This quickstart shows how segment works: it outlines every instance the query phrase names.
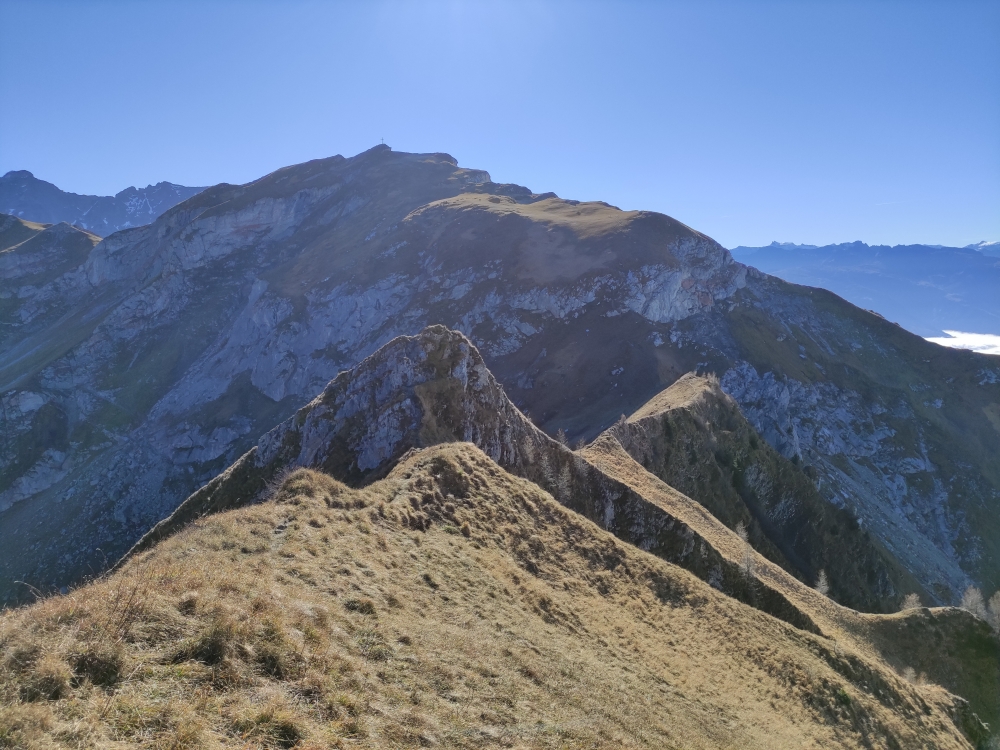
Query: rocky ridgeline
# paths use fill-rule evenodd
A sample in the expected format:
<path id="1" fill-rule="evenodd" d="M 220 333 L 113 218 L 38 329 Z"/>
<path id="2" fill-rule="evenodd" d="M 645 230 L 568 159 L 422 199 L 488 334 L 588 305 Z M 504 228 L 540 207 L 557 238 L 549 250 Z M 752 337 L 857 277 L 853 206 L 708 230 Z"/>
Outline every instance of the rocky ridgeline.
<path id="1" fill-rule="evenodd" d="M 810 618 L 770 585 L 749 575 L 688 524 L 601 471 L 596 466 L 538 430 L 510 402 L 473 345 L 463 334 L 436 325 L 413 337 L 400 337 L 330 383 L 319 397 L 261 438 L 247 454 L 193 495 L 138 543 L 133 553 L 144 550 L 203 515 L 249 504 L 266 497 L 278 479 L 297 467 L 316 468 L 346 483 L 360 485 L 386 475 L 408 451 L 447 442 L 472 442 L 506 470 L 536 482 L 566 506 L 586 516 L 623 540 L 686 568 L 724 592 L 805 630 L 817 631 Z M 415 502 L 410 523 L 421 530 L 430 520 Z"/>
<path id="2" fill-rule="evenodd" d="M 592 438 L 690 370 L 717 372 L 754 427 L 783 455 L 810 470 L 822 496 L 853 516 L 883 544 L 896 543 L 908 569 L 937 601 L 951 601 L 969 579 L 991 588 L 1000 554 L 993 554 L 999 481 L 989 467 L 1000 433 L 1000 386 L 976 374 L 997 369 L 988 358 L 936 348 L 831 296 L 775 281 L 739 264 L 713 240 L 663 215 L 566 200 L 491 181 L 487 172 L 460 168 L 447 154 L 400 154 L 381 146 L 349 159 L 334 157 L 283 169 L 248 185 L 212 187 L 168 210 L 148 226 L 125 230 L 36 277 L 0 280 L 1 329 L 0 429 L 7 438 L 0 449 L 0 599 L 23 597 L 20 579 L 41 587 L 65 585 L 115 559 L 190 494 L 239 458 L 263 434 L 296 412 L 338 375 L 393 339 L 439 322 L 468 335 L 514 404 L 550 435 L 563 427 L 573 439 Z M 898 508 L 905 534 L 888 524 Z M 880 446 L 863 455 L 856 441 Z"/>

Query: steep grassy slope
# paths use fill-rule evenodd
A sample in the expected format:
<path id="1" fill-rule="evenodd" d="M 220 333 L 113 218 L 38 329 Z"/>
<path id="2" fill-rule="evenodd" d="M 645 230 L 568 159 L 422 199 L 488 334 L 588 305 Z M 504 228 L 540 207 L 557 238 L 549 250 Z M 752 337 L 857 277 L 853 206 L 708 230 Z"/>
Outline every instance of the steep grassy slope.
<path id="1" fill-rule="evenodd" d="M 768 558 L 808 583 L 816 582 L 821 570 L 826 571 L 834 599 L 864 611 L 895 611 L 904 593 L 922 589 L 868 533 L 860 530 L 854 516 L 822 499 L 812 479 L 764 442 L 742 416 L 736 403 L 720 389 L 717 379 L 686 375 L 602 435 L 597 442 L 616 441 L 644 468 L 674 488 L 703 504 L 718 519 L 731 528 L 744 523 L 751 544 Z"/>
<path id="2" fill-rule="evenodd" d="M 10 248 L 28 239 L 44 229 L 47 225 L 35 222 L 28 221 L 6 214 L 0 214 L 0 251 Z"/>
<path id="3" fill-rule="evenodd" d="M 0 617 L 0 742 L 9 746 L 140 747 L 533 747 L 782 748 L 787 747 L 970 748 L 952 717 L 962 717 L 962 703 L 935 685 L 913 686 L 846 636 L 838 642 L 803 632 L 726 597 L 678 568 L 623 543 L 557 503 L 533 484 L 509 475 L 471 445 L 448 445 L 410 454 L 383 480 L 357 491 L 315 472 L 296 471 L 263 504 L 206 518 L 134 559 L 107 580 Z"/>

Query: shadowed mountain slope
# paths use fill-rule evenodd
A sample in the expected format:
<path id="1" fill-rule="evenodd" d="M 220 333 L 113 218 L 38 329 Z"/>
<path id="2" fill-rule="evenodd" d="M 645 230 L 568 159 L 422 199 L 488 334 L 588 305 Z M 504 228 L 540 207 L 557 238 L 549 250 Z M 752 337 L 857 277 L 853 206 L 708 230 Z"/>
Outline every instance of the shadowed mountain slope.
<path id="1" fill-rule="evenodd" d="M 895 610 L 895 592 L 921 588 L 868 533 L 860 530 L 853 515 L 826 502 L 817 491 L 813 480 L 763 441 L 743 417 L 736 402 L 722 391 L 717 379 L 685 375 L 630 416 L 602 434 L 585 455 L 614 452 L 608 442 L 620 445 L 645 469 L 706 507 L 709 512 L 731 529 L 743 522 L 754 548 L 808 584 L 816 581 L 822 569 L 833 583 L 832 596 L 842 603 L 866 611 Z"/>
<path id="2" fill-rule="evenodd" d="M 130 187 L 113 196 L 80 195 L 63 191 L 54 185 L 34 177 L 32 173 L 22 170 L 9 172 L 0 178 L 0 211 L 29 221 L 54 224 L 64 222 L 104 237 L 123 229 L 149 224 L 168 209 L 205 189 L 186 187 L 164 182 L 142 188 Z"/>
<path id="3" fill-rule="evenodd" d="M 0 213 L 0 251 L 8 249 L 25 241 L 43 230 L 47 226 L 41 223 L 26 221 L 10 215 Z"/>
<path id="4" fill-rule="evenodd" d="M 550 435 L 562 427 L 573 440 L 596 436 L 688 372 L 715 372 L 753 427 L 778 452 L 810 472 L 823 499 L 855 517 L 938 602 L 952 602 L 972 580 L 991 590 L 1000 584 L 1000 479 L 994 458 L 1000 444 L 1000 366 L 990 357 L 941 350 L 827 293 L 796 287 L 747 269 L 709 238 L 664 215 L 567 200 L 491 181 L 487 172 L 460 167 L 448 154 L 405 154 L 378 147 L 352 158 L 334 157 L 285 168 L 245 186 L 216 185 L 174 207 L 148 226 L 119 232 L 94 247 L 81 264 L 40 281 L 0 281 L 8 324 L 0 332 L 1 430 L 26 445 L 31 465 L 0 457 L 0 598 L 13 602 L 26 592 L 16 579 L 44 588 L 64 585 L 116 558 L 190 494 L 243 455 L 259 437 L 310 401 L 342 370 L 352 367 L 394 338 L 438 322 L 467 334 L 515 405 Z"/>
<path id="5" fill-rule="evenodd" d="M 301 469 L 286 478 L 265 503 L 205 518 L 133 559 L 105 581 L 0 616 L 0 734 L 14 743 L 117 747 L 181 742 L 202 747 L 293 746 L 413 747 L 417 745 L 542 747 L 797 748 L 807 745 L 853 748 L 970 748 L 986 736 L 965 702 L 935 685 L 914 686 L 848 636 L 835 643 L 743 606 L 692 576 L 615 538 L 556 502 L 536 485 L 510 475 L 472 445 L 450 444 L 409 453 L 384 479 L 354 490 L 322 474 Z M 114 607 L 124 594 L 133 604 L 123 618 Z"/>
<path id="6" fill-rule="evenodd" d="M 90 252 L 100 241 L 100 237 L 65 223 L 50 225 L 35 224 L 6 216 L 0 216 L 0 280 L 10 283 L 15 282 L 30 290 L 32 284 L 42 285 L 53 276 L 72 270 L 85 261 Z M 16 302 L 8 296 L 7 307 L 17 306 L 22 320 L 33 316 L 31 295 L 27 294 Z"/>

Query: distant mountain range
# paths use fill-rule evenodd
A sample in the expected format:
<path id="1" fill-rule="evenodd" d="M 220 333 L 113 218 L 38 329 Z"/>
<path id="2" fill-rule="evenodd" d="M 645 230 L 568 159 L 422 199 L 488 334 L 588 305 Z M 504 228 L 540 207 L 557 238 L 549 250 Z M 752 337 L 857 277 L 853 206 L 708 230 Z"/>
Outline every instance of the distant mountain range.
<path id="1" fill-rule="evenodd" d="M 859 242 L 822 246 L 772 242 L 768 247 L 733 247 L 733 257 L 764 272 L 794 283 L 828 289 L 856 305 L 873 311 L 923 337 L 938 337 L 945 330 L 1000 335 L 1000 242 L 982 242 L 960 248 L 929 245 L 872 246 Z"/>
<path id="2" fill-rule="evenodd" d="M 204 187 L 189 187 L 162 182 L 142 188 L 129 187 L 114 196 L 81 195 L 63 191 L 53 184 L 37 178 L 28 170 L 11 171 L 0 177 L 0 213 L 6 213 L 28 221 L 46 224 L 66 223 L 83 229 L 102 238 L 120 230 L 149 224 L 170 208 L 202 191 Z"/>

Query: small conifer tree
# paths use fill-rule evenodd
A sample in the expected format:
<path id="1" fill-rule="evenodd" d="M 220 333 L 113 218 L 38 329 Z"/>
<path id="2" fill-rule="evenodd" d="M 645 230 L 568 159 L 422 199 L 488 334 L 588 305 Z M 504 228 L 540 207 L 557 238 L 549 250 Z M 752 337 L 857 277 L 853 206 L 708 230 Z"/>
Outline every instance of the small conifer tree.
<path id="1" fill-rule="evenodd" d="M 824 568 L 819 571 L 817 582 L 814 588 L 816 591 L 824 596 L 828 596 L 829 590 L 829 582 Z"/>
<path id="2" fill-rule="evenodd" d="M 745 576 L 752 577 L 755 572 L 755 562 L 753 549 L 749 542 L 749 537 L 747 528 L 743 521 L 740 521 L 735 528 L 735 532 L 740 539 L 742 543 L 741 557 L 740 566 Z"/>

